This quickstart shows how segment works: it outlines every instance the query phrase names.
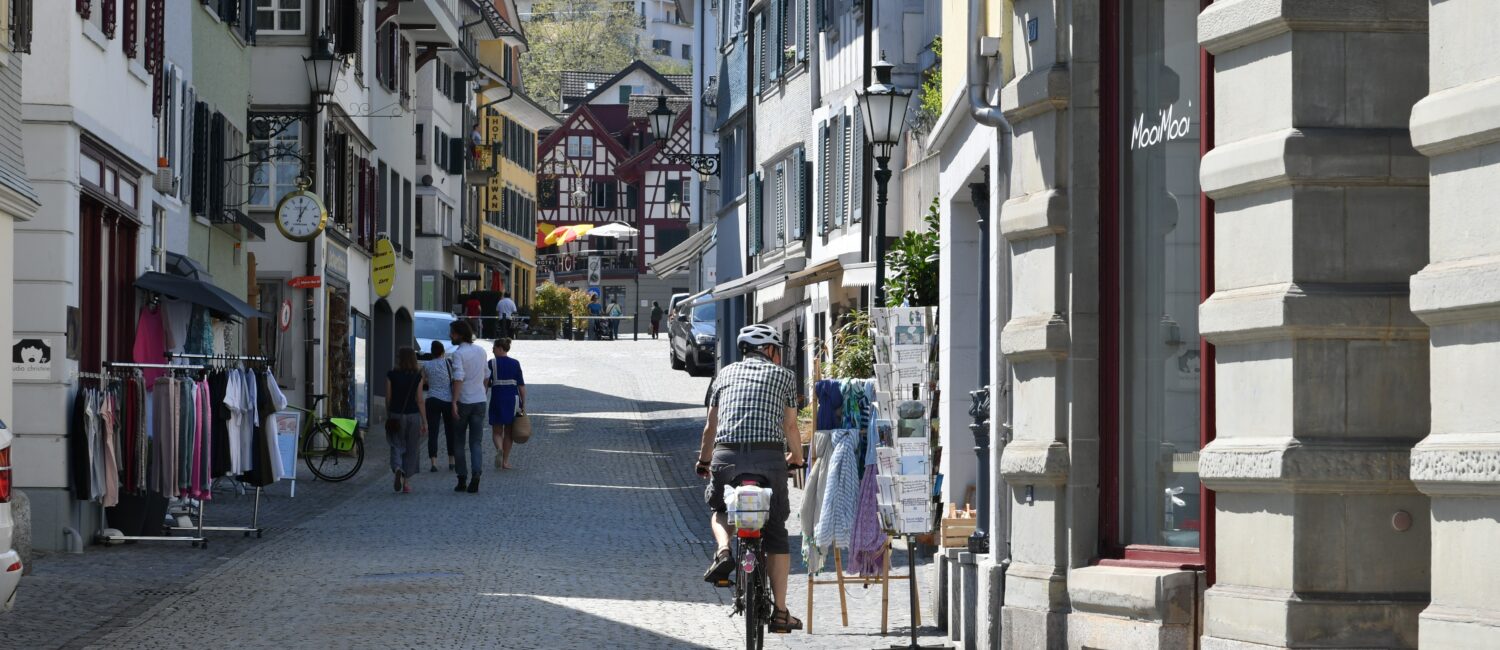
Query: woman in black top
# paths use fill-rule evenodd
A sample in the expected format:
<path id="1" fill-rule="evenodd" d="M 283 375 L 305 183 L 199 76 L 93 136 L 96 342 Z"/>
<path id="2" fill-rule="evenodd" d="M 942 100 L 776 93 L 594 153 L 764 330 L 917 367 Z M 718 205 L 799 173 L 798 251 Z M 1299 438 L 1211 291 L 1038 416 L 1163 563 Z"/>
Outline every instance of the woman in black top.
<path id="1" fill-rule="evenodd" d="M 391 466 L 394 476 L 393 488 L 398 492 L 411 493 L 409 476 L 419 471 L 420 440 L 427 432 L 425 413 L 425 393 L 415 351 L 410 347 L 401 347 L 397 355 L 398 368 L 388 372 L 386 387 L 387 433 L 391 448 Z"/>

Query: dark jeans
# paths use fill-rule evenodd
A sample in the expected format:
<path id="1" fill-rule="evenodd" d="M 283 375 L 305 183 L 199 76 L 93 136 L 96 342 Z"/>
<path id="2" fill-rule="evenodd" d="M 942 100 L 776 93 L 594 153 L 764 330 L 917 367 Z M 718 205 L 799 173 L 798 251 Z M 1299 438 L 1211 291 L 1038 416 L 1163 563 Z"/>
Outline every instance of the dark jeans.
<path id="1" fill-rule="evenodd" d="M 388 416 L 399 420 L 400 426 L 397 432 L 387 432 L 390 447 L 391 467 L 393 471 L 398 471 L 410 476 L 420 472 L 419 452 L 421 416 L 417 413 L 398 414 L 394 413 Z"/>
<path id="2" fill-rule="evenodd" d="M 482 475 L 484 449 L 489 436 L 486 432 L 487 422 L 487 402 L 459 403 L 453 450 L 456 462 L 458 477 L 463 478 L 471 476 L 477 478 Z"/>
<path id="3" fill-rule="evenodd" d="M 451 402 L 435 398 L 427 397 L 426 407 L 428 426 L 428 450 L 430 459 L 438 457 L 439 448 L 438 431 L 442 430 L 446 443 L 446 447 L 450 456 L 454 456 L 454 431 L 457 425 L 456 421 L 451 411 Z"/>

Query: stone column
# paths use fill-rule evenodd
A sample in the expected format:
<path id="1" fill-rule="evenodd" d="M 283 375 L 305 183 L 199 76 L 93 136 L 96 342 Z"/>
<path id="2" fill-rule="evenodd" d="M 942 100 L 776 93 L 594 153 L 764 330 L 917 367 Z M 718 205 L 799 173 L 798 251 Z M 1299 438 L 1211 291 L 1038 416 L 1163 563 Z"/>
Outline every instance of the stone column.
<path id="1" fill-rule="evenodd" d="M 1427 163 L 1412 147 L 1407 118 L 1427 81 L 1427 5 L 1420 0 L 1372 0 L 1361 2 L 1218 0 L 1199 16 L 1199 41 L 1214 55 L 1216 148 L 1201 161 L 1201 187 L 1216 201 L 1214 294 L 1200 309 L 1202 333 L 1217 346 L 1217 439 L 1201 453 L 1200 475 L 1218 494 L 1216 584 L 1206 592 L 1202 648 L 1415 648 L 1418 617 L 1428 599 L 1428 502 L 1407 475 L 1410 449 L 1429 429 L 1427 329 L 1408 307 L 1409 277 L 1427 262 Z"/>
<path id="2" fill-rule="evenodd" d="M 1500 535 L 1500 338 L 1500 174 L 1500 65 L 1491 34 L 1500 17 L 1500 4 L 1489 0 L 1444 0 L 1431 4 L 1430 93 L 1413 108 L 1410 127 L 1414 145 L 1431 160 L 1430 264 L 1412 278 L 1412 308 L 1431 328 L 1431 434 L 1411 452 L 1411 473 L 1419 488 L 1431 498 L 1431 605 L 1421 614 L 1420 637 L 1424 648 L 1500 648 L 1500 563 L 1494 558 Z"/>
<path id="3" fill-rule="evenodd" d="M 1004 448 L 998 468 L 1010 500 L 1011 562 L 1006 575 L 1000 630 L 1001 647 L 1034 649 L 1063 648 L 1067 644 L 1068 569 L 1084 565 L 1097 554 L 1098 482 L 1098 296 L 1097 292 L 1099 15 L 1097 0 L 1017 0 L 1008 19 L 1013 26 L 1037 20 L 1037 38 L 1016 38 L 1011 50 L 1016 76 L 1000 92 L 1000 105 L 1014 132 L 1009 169 L 996 172 L 1008 176 L 1009 196 L 993 196 L 991 202 L 1002 203 L 996 229 L 1011 257 L 1009 318 L 1001 331 L 999 352 L 1010 362 L 1013 406 L 1012 439 Z"/>

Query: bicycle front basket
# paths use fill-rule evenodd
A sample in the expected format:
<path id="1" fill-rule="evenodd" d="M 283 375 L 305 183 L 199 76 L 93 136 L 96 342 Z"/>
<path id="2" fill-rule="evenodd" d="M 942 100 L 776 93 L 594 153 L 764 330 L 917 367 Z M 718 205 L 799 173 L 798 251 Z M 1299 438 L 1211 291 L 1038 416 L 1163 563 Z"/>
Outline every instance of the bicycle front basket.
<path id="1" fill-rule="evenodd" d="M 357 429 L 357 420 L 345 418 L 330 418 L 329 422 L 333 425 L 330 434 L 330 444 L 333 449 L 342 452 L 351 450 L 354 445 L 355 433 Z"/>
<path id="2" fill-rule="evenodd" d="M 772 490 L 766 487 L 748 486 L 737 487 L 726 485 L 723 489 L 724 499 L 727 509 L 727 517 L 730 524 L 740 530 L 760 530 L 767 521 L 772 497 Z"/>

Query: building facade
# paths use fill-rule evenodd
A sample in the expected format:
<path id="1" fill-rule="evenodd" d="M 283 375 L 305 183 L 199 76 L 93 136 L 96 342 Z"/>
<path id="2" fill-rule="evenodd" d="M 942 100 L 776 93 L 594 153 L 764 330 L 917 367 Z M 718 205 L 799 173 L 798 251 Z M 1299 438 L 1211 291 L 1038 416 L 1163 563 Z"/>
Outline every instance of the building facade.
<path id="1" fill-rule="evenodd" d="M 1492 315 L 1490 230 L 1475 221 L 1488 204 L 1490 129 L 1478 116 L 1492 112 L 1493 65 L 1477 64 L 1472 26 L 1495 16 L 1484 3 L 1382 1 L 1360 9 L 1319 3 L 1139 0 L 1121 3 L 1016 0 L 945 9 L 944 114 L 933 134 L 943 162 L 943 296 L 946 322 L 975 322 L 992 334 L 943 331 L 944 394 L 989 387 L 989 546 L 946 551 L 945 623 L 964 647 L 1354 648 L 1487 647 L 1497 642 L 1487 562 L 1464 562 L 1493 537 L 1492 414 L 1484 407 Z M 963 427 L 944 427 L 945 449 L 975 444 Z M 945 423 L 969 421 L 956 405 L 943 410 Z M 989 270 L 973 278 L 975 259 Z"/>
<path id="2" fill-rule="evenodd" d="M 12 359 L 29 359 L 41 354 L 41 348 L 16 335 L 14 300 L 14 281 L 16 270 L 16 227 L 34 218 L 41 207 L 27 172 L 23 137 L 22 80 L 27 57 L 32 48 L 33 20 L 30 3 L 0 2 L 0 14 L 6 21 L 0 32 L 0 91 L 0 133 L 4 143 L 0 148 L 0 258 L 7 260 L 0 263 L 0 306 L 6 307 L 0 315 L 0 339 L 12 345 Z M 14 364 L 8 363 L 0 367 L 0 422 L 15 431 Z"/>

